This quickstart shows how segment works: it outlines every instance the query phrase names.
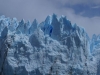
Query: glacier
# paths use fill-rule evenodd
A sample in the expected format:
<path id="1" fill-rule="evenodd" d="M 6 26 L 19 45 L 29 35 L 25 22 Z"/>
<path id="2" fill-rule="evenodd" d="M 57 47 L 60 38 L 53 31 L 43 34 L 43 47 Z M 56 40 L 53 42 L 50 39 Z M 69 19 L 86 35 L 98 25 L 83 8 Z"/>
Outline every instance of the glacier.
<path id="1" fill-rule="evenodd" d="M 26 22 L 25 22 L 23 18 L 21 21 L 19 21 L 15 18 L 7 18 L 3 15 L 4 16 L 0 16 L 0 75 L 100 75 L 100 35 L 93 35 L 92 39 L 90 39 L 87 33 L 84 28 L 81 27 L 76 24 L 72 25 L 71 21 L 70 21 L 65 17 L 67 16 L 62 16 L 59 18 L 58 19 L 57 15 L 53 14 L 54 15 L 49 15 L 45 20 L 39 24 L 38 23 L 36 19 L 31 23 L 30 21 Z"/>

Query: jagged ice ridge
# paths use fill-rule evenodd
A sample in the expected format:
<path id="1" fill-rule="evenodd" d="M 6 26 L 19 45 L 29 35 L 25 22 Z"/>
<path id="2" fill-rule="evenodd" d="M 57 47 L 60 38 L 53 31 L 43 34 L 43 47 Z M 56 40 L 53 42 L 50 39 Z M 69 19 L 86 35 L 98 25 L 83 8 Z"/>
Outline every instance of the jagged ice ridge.
<path id="1" fill-rule="evenodd" d="M 77 26 L 76 24 L 72 25 L 70 21 L 64 16 L 61 16 L 61 18 L 56 18 L 58 17 L 54 14 L 51 16 L 47 16 L 46 20 L 43 22 L 39 24 L 38 23 L 36 19 L 35 19 L 32 24 L 30 21 L 26 22 L 25 22 L 23 18 L 20 22 L 15 18 L 11 19 L 4 16 L 0 16 L 0 75 L 100 75 L 100 35 L 96 36 L 97 35 L 93 35 L 92 39 L 90 39 L 84 28 Z"/>

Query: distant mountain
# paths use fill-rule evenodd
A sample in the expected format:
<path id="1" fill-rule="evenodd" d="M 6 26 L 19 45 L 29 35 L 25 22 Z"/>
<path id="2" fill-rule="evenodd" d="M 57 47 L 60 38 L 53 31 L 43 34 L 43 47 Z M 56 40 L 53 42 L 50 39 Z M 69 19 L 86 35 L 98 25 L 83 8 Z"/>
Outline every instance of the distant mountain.
<path id="1" fill-rule="evenodd" d="M 93 37 L 91 40 L 88 35 L 84 29 L 76 25 L 77 24 L 72 25 L 70 21 L 64 16 L 62 16 L 59 18 L 56 17 L 58 16 L 54 14 L 51 16 L 47 16 L 46 20 L 42 22 L 39 25 L 36 19 L 31 24 L 30 21 L 26 22 L 25 22 L 23 18 L 20 22 L 15 18 L 9 19 L 11 18 L 5 18 L 5 16 L 0 16 L 0 75 L 100 75 L 100 35 L 96 36 L 97 35 L 93 35 Z"/>

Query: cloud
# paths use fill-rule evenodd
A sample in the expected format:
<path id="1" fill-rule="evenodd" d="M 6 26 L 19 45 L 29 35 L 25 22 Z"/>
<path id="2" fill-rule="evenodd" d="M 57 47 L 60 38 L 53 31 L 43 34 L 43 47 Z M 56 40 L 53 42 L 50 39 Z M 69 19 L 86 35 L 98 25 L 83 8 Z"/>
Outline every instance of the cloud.
<path id="1" fill-rule="evenodd" d="M 95 9 L 100 8 L 100 6 L 94 6 L 91 8 Z"/>
<path id="2" fill-rule="evenodd" d="M 100 4 L 100 0 L 54 0 L 56 1 L 63 4 L 64 6 L 66 4 L 71 5 L 84 4 L 86 5 L 87 3 L 88 5 L 95 4 Z"/>
<path id="3" fill-rule="evenodd" d="M 52 14 L 49 12 L 53 12 L 55 8 L 52 8 L 55 6 L 48 1 L 44 0 L 8 0 L 10 1 L 4 0 L 0 0 L 0 12 L 7 16 L 14 17 L 18 17 L 16 18 L 20 19 L 24 18 L 26 20 L 30 19 L 33 20 L 35 18 L 39 18 L 37 19 L 42 20 L 42 17 L 44 20 L 44 16 L 45 18 L 47 14 Z"/>
<path id="4" fill-rule="evenodd" d="M 95 17 L 95 16 L 91 18 L 82 16 L 79 14 L 75 14 L 75 10 L 72 8 L 66 7 L 66 4 L 69 4 L 73 6 L 73 5 L 80 4 L 87 4 L 91 3 L 91 6 L 93 2 L 98 5 L 99 3 L 100 5 L 100 1 L 98 0 L 0 0 L 0 14 L 2 15 L 6 15 L 7 17 L 11 17 L 11 18 L 15 17 L 19 19 L 17 20 L 21 20 L 23 18 L 26 20 L 30 20 L 32 22 L 35 18 L 40 22 L 44 20 L 45 19 L 47 15 L 53 15 L 51 14 L 55 13 L 59 16 L 58 17 L 62 15 L 68 16 L 66 17 L 73 23 L 71 24 L 77 23 L 77 25 L 82 26 L 84 27 L 89 34 L 89 36 L 92 36 L 93 33 L 99 34 L 100 24 L 99 26 L 100 22 L 100 17 Z"/>

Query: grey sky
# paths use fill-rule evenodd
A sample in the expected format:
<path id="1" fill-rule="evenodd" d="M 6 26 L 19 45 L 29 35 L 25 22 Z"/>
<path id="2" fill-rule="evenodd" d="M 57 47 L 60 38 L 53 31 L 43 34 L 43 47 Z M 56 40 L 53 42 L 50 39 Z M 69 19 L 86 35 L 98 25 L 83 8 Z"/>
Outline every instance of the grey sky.
<path id="1" fill-rule="evenodd" d="M 72 23 L 72 24 L 76 23 L 76 24 L 85 28 L 89 35 L 90 36 L 95 33 L 95 34 L 99 34 L 100 33 L 99 28 L 100 30 L 100 13 L 99 15 L 100 9 L 100 0 L 0 0 L 0 15 L 5 15 L 7 17 L 11 17 L 11 18 L 15 17 L 19 20 L 21 20 L 23 17 L 26 21 L 29 20 L 32 22 L 35 18 L 40 22 L 44 20 L 45 20 L 46 16 L 48 15 L 52 15 L 54 13 L 58 15 L 59 18 L 62 15 L 68 16 L 67 17 Z"/>

